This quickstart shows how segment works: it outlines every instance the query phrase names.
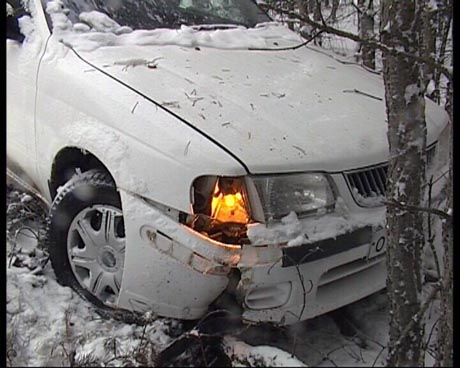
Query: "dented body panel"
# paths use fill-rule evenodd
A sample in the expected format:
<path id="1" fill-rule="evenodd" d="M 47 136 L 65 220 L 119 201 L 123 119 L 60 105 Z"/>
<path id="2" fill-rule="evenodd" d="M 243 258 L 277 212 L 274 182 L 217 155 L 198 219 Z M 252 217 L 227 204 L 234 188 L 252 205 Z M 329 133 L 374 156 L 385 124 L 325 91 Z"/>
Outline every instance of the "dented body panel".
<path id="1" fill-rule="evenodd" d="M 187 228 L 173 220 L 138 197 L 125 191 L 121 191 L 125 221 L 126 237 L 131 240 L 126 252 L 124 273 L 118 306 L 125 309 L 137 311 L 145 311 L 150 310 L 159 315 L 166 315 L 177 318 L 196 319 L 205 313 L 210 303 L 224 291 L 228 283 L 227 273 L 239 261 L 239 248 L 210 246 L 207 241 Z"/>
<path id="2" fill-rule="evenodd" d="M 334 244 L 335 251 L 326 257 L 316 257 L 312 262 L 308 256 L 286 265 L 283 260 L 290 250 L 297 247 L 287 247 L 288 237 L 274 244 L 233 246 L 213 242 L 187 227 L 135 194 L 121 191 L 127 236 L 132 241 L 126 252 L 125 271 L 118 306 L 125 309 L 140 311 L 151 310 L 158 314 L 187 319 L 197 318 L 203 314 L 211 303 L 227 290 L 231 269 L 236 268 L 240 271 L 241 277 L 233 293 L 243 309 L 243 317 L 250 321 L 269 321 L 281 324 L 289 324 L 325 313 L 362 298 L 385 287 L 386 274 L 384 248 L 368 259 L 374 230 L 383 224 L 384 209 L 365 209 L 357 207 L 351 210 L 354 224 L 361 223 L 361 227 L 344 226 L 339 215 L 327 220 L 333 223 L 335 218 L 341 227 L 337 241 L 346 240 L 343 250 Z M 314 240 L 304 242 L 314 247 L 329 246 L 322 238 L 327 232 L 315 234 L 311 219 L 302 220 L 302 231 Z M 321 253 L 327 249 L 317 249 Z"/>

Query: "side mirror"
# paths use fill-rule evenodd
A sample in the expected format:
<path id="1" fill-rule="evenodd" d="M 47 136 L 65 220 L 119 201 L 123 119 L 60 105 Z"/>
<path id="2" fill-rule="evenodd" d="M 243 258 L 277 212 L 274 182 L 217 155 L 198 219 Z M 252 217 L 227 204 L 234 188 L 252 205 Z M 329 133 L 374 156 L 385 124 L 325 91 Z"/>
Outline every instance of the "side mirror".
<path id="1" fill-rule="evenodd" d="M 7 9 L 6 13 L 7 33 L 6 35 L 8 40 L 9 39 L 15 40 L 22 43 L 25 37 L 20 31 L 20 30 L 17 18 L 14 15 L 14 11 L 10 4 L 6 3 Z"/>

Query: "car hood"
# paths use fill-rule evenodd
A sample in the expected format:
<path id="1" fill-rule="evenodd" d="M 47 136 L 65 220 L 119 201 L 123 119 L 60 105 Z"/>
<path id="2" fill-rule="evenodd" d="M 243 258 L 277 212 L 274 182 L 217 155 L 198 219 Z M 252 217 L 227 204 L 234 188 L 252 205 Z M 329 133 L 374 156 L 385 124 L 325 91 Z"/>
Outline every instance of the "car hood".
<path id="1" fill-rule="evenodd" d="M 249 50 L 228 50 L 204 47 L 156 46 L 106 46 L 89 52 L 78 52 L 83 59 L 148 98 L 168 109 L 231 151 L 255 174 L 306 171 L 324 171 L 335 172 L 385 162 L 388 158 L 387 125 L 382 77 L 366 71 L 356 65 L 345 65 L 321 49 L 311 46 L 287 51 Z M 447 121 L 447 115 L 433 103 L 427 102 L 428 143 L 434 141 Z M 146 98 L 138 103 L 150 103 Z"/>

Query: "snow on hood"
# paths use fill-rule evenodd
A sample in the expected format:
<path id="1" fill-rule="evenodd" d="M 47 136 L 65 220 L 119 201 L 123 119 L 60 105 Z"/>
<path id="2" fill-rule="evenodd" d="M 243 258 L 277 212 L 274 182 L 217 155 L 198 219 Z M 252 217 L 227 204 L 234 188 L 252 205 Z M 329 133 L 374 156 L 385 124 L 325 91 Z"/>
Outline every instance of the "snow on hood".
<path id="1" fill-rule="evenodd" d="M 280 52 L 203 48 L 197 49 L 173 46 L 150 46 L 137 46 L 104 47 L 90 52 L 79 52 L 84 59 L 153 100 L 163 105 L 234 152 L 248 167 L 252 173 L 287 172 L 310 170 L 341 171 L 386 161 L 388 157 L 387 128 L 383 83 L 380 77 L 364 71 L 358 66 L 343 65 L 323 53 L 321 49 L 312 47 Z M 428 104 L 427 113 L 429 141 L 433 141 L 445 123 L 445 116 L 432 104 Z"/>
<path id="2" fill-rule="evenodd" d="M 97 14 L 86 13 L 81 15 L 92 27 L 69 23 L 60 11 L 48 6 L 48 10 L 59 29 L 54 33 L 76 50 L 82 58 L 156 102 L 161 104 L 223 145 L 243 161 L 252 173 L 289 172 L 312 170 L 327 171 L 341 171 L 383 162 L 388 159 L 387 127 L 383 83 L 381 78 L 355 65 L 344 65 L 325 53 L 323 49 L 311 46 L 282 51 L 249 50 L 253 48 L 279 47 L 300 42 L 299 36 L 285 27 L 274 23 L 265 24 L 252 29 L 241 27 L 222 30 L 198 30 L 184 26 L 180 30 L 159 29 L 150 31 L 118 29 L 116 23 Z M 447 120 L 446 114 L 433 104 L 427 104 L 428 142 L 434 141 Z"/>

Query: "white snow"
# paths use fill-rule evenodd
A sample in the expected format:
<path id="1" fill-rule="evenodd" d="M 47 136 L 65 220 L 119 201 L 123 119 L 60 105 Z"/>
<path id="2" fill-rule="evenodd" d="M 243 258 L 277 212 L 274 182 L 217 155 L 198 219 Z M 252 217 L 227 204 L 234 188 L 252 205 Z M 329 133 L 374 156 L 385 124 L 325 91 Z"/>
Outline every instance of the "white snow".
<path id="1" fill-rule="evenodd" d="M 11 5 L 7 2 L 6 3 L 6 13 L 8 16 L 12 16 L 14 13 L 14 11 Z"/>
<path id="2" fill-rule="evenodd" d="M 280 221 L 282 222 L 269 225 L 259 223 L 248 226 L 248 237 L 252 244 L 260 245 L 263 244 L 286 244 L 286 246 L 293 246 L 312 243 L 322 239 L 333 238 L 340 235 L 368 225 L 378 227 L 383 226 L 384 220 L 384 208 L 377 209 L 371 213 L 355 213 L 351 214 L 344 210 L 342 205 L 343 201 L 339 201 L 338 211 L 332 213 L 319 216 L 314 216 L 298 219 L 295 213 L 292 212 Z"/>
<path id="3" fill-rule="evenodd" d="M 307 365 L 284 351 L 271 346 L 252 346 L 230 337 L 224 340 L 227 354 L 232 357 L 232 360 L 237 362 L 232 366 L 247 366 L 246 363 L 250 366 L 285 367 L 307 367 Z"/>
<path id="4" fill-rule="evenodd" d="M 84 23 L 85 23 L 96 31 L 101 32 L 116 32 L 121 26 L 116 22 L 106 15 L 97 11 L 91 11 L 89 12 L 83 12 L 79 15 L 79 19 Z"/>
<path id="5" fill-rule="evenodd" d="M 138 45 L 177 45 L 185 47 L 209 47 L 229 49 L 268 48 L 299 44 L 303 40 L 284 26 L 275 22 L 258 24 L 255 28 L 247 29 L 241 25 L 230 29 L 208 30 L 199 30 L 184 25 L 179 29 L 132 30 L 128 27 L 123 27 L 103 13 L 95 11 L 80 13 L 80 20 L 90 28 L 79 25 L 73 25 L 66 16 L 60 0 L 55 0 L 48 2 L 46 11 L 50 14 L 53 25 L 53 33 L 67 44 L 81 51 L 89 51 L 105 46 Z"/>

